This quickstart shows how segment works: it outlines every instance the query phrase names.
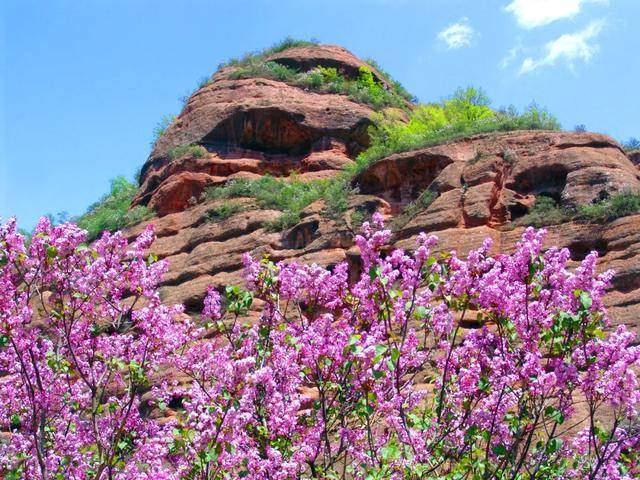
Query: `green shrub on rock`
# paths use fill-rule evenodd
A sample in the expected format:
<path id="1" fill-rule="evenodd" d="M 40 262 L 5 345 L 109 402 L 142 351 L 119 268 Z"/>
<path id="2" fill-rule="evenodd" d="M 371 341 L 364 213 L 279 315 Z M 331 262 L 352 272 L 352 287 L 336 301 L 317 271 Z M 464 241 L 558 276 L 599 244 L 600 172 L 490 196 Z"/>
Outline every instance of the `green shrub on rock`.
<path id="1" fill-rule="evenodd" d="M 192 144 L 190 145 L 180 145 L 171 149 L 167 150 L 167 155 L 171 160 L 189 155 L 190 157 L 197 158 L 202 158 L 207 154 L 207 150 L 203 146 L 199 145 Z"/>
<path id="2" fill-rule="evenodd" d="M 640 194 L 628 191 L 615 194 L 609 198 L 587 205 L 583 205 L 578 208 L 576 218 L 579 220 L 596 223 L 602 223 L 640 212 Z"/>
<path id="3" fill-rule="evenodd" d="M 121 176 L 111 179 L 111 185 L 109 193 L 105 195 L 98 201 L 91 205 L 86 212 L 77 218 L 76 222 L 78 226 L 88 231 L 88 242 L 96 239 L 104 231 L 115 231 L 148 219 L 153 216 L 153 211 L 145 206 L 138 206 L 131 208 L 131 203 L 137 191 L 137 186 L 127 181 L 125 177 Z"/>
<path id="4" fill-rule="evenodd" d="M 235 202 L 225 202 L 210 209 L 205 213 L 204 218 L 205 222 L 216 222 L 224 220 L 243 210 L 242 204 Z"/>
<path id="5" fill-rule="evenodd" d="M 540 228 L 544 226 L 560 224 L 570 219 L 570 215 L 569 212 L 561 207 L 554 198 L 546 195 L 539 195 L 536 199 L 534 204 L 528 213 L 517 222 L 522 225 L 533 226 Z"/>
<path id="6" fill-rule="evenodd" d="M 367 150 L 360 154 L 352 171 L 357 174 L 375 161 L 391 154 L 434 145 L 480 133 L 519 130 L 556 130 L 560 128 L 558 121 L 544 109 L 532 103 L 524 112 L 520 113 L 514 108 L 495 110 L 491 109 L 489 100 L 482 90 L 470 87 L 465 89 L 458 89 L 453 96 L 437 103 L 421 104 L 417 106 L 410 112 L 408 122 L 394 111 L 384 111 L 376 114 L 374 118 L 375 125 L 369 128 L 371 144 Z"/>

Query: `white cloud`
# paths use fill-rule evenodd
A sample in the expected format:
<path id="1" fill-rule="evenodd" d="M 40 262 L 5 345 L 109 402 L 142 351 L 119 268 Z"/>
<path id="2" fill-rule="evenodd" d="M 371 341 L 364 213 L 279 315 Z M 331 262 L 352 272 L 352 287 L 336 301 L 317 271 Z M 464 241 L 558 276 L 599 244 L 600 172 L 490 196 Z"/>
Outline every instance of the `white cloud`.
<path id="1" fill-rule="evenodd" d="M 508 51 L 507 55 L 500 61 L 499 65 L 501 69 L 505 69 L 515 61 L 519 54 L 520 54 L 525 50 L 519 40 L 516 45 Z"/>
<path id="2" fill-rule="evenodd" d="M 513 0 L 510 4 L 505 7 L 505 10 L 514 14 L 519 25 L 527 29 L 543 26 L 551 23 L 557 20 L 572 17 L 580 13 L 582 6 L 587 3 L 599 3 L 608 4 L 608 0 Z"/>
<path id="3" fill-rule="evenodd" d="M 464 47 L 470 47 L 476 35 L 474 30 L 468 23 L 468 18 L 462 18 L 459 22 L 452 24 L 443 30 L 438 35 L 438 39 L 446 45 L 448 49 L 456 49 Z"/>
<path id="4" fill-rule="evenodd" d="M 536 59 L 529 57 L 524 60 L 520 69 L 520 74 L 528 73 L 541 67 L 554 65 L 559 62 L 564 62 L 568 64 L 570 68 L 574 67 L 576 61 L 580 60 L 587 63 L 599 51 L 599 46 L 591 41 L 600 33 L 604 25 L 604 21 L 593 21 L 582 30 L 572 34 L 565 34 L 546 44 L 544 48 L 545 54 L 540 58 Z"/>

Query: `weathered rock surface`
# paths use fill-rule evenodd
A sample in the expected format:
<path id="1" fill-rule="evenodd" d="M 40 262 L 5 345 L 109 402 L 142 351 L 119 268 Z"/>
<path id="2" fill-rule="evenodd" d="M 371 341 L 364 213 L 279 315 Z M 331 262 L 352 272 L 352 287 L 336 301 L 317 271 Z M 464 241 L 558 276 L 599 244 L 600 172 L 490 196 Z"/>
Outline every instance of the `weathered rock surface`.
<path id="1" fill-rule="evenodd" d="M 532 131 L 501 134 L 494 133 L 479 135 L 448 144 L 392 155 L 375 163 L 355 181 L 364 193 L 380 195 L 393 205 L 400 207 L 417 198 L 427 187 L 439 193 L 462 188 L 465 194 L 461 204 L 464 216 L 471 214 L 471 223 L 482 224 L 489 220 L 492 225 L 502 224 L 519 216 L 518 206 L 527 202 L 527 198 L 543 194 L 554 197 L 564 205 L 571 206 L 589 203 L 598 197 L 601 191 L 610 193 L 626 190 L 638 190 L 640 186 L 640 175 L 617 143 L 604 135 Z M 489 202 L 482 208 L 474 204 L 490 196 Z"/>
<path id="2" fill-rule="evenodd" d="M 377 162 L 356 180 L 362 194 L 353 199 L 351 208 L 371 212 L 378 208 L 391 220 L 401 215 L 402 207 L 415 200 L 426 188 L 438 193 L 436 200 L 404 223 L 394 235 L 395 246 L 411 249 L 420 231 L 435 233 L 440 239 L 438 249 L 466 252 L 479 246 L 486 237 L 494 239 L 494 251 L 510 251 L 525 229 L 520 220 L 540 194 L 552 195 L 567 206 L 590 202 L 601 194 L 640 188 L 640 174 L 614 141 L 600 135 L 547 132 L 516 132 L 504 134 L 482 135 L 448 144 L 390 156 Z M 264 222 L 278 218 L 279 212 L 256 209 L 247 199 L 247 210 L 219 223 L 205 223 L 205 213 L 221 201 L 205 203 L 152 220 L 159 236 L 151 250 L 172 263 L 162 291 L 165 301 L 185 303 L 189 310 L 199 310 L 207 286 L 241 282 L 241 253 L 251 251 L 257 255 L 268 254 L 273 260 L 304 261 L 330 266 L 346 260 L 357 270 L 358 252 L 353 246 L 352 235 L 346 225 L 322 217 L 322 202 L 309 206 L 300 224 L 285 232 L 273 233 L 265 231 Z M 548 244 L 568 248 L 576 265 L 591 249 L 601 253 L 601 270 L 613 268 L 617 273 L 607 301 L 614 324 L 625 323 L 638 331 L 640 324 L 640 215 L 632 215 L 604 225 L 572 222 L 548 227 Z M 139 225 L 128 232 L 133 236 L 145 225 Z"/>
<path id="3" fill-rule="evenodd" d="M 159 139 L 141 172 L 142 186 L 133 204 L 151 205 L 160 216 L 185 209 L 191 197 L 197 198 L 206 186 L 215 184 L 233 174 L 267 174 L 285 176 L 294 171 L 310 178 L 321 178 L 351 162 L 354 157 L 368 145 L 367 130 L 373 110 L 342 95 L 311 92 L 282 82 L 261 78 L 230 80 L 227 68 L 212 77 L 212 81 L 198 90 L 191 96 L 180 114 Z M 335 46 L 322 46 L 313 48 L 301 47 L 287 50 L 269 58 L 302 69 L 312 68 L 318 65 L 333 66 L 352 76 L 364 63 L 342 48 Z M 177 147 L 192 144 L 202 145 L 206 150 L 204 156 L 195 159 L 191 153 L 175 159 L 173 150 Z M 375 71 L 378 80 L 386 85 L 384 78 Z M 184 175 L 185 171 L 198 176 Z"/>
<path id="4" fill-rule="evenodd" d="M 349 161 L 369 143 L 366 133 L 373 112 L 370 108 L 356 103 L 341 95 L 312 93 L 277 81 L 263 79 L 223 80 L 207 85 L 192 96 L 180 115 L 159 140 L 142 171 L 143 182 L 135 203 L 159 206 L 166 202 L 154 198 L 158 193 L 177 192 L 176 196 L 191 188 L 198 195 L 207 184 L 215 184 L 216 178 L 211 178 L 199 188 L 181 186 L 180 172 L 206 173 L 211 177 L 228 176 L 233 173 L 246 172 L 282 176 L 296 170 L 301 173 L 337 169 Z M 174 147 L 198 143 L 208 150 L 203 158 L 184 157 L 172 159 L 169 152 Z M 180 197 L 181 201 L 157 210 L 160 215 L 184 209 L 186 199 Z"/>
<path id="5" fill-rule="evenodd" d="M 222 201 L 193 204 L 205 187 L 243 176 L 254 178 L 267 174 L 285 177 L 295 172 L 303 178 L 327 178 L 351 162 L 368 141 L 366 132 L 372 110 L 341 95 L 313 93 L 276 81 L 262 79 L 230 80 L 223 75 L 214 75 L 213 82 L 194 93 L 181 114 L 157 144 L 143 170 L 142 182 L 136 202 L 153 206 L 161 216 L 152 220 L 158 237 L 151 250 L 172 265 L 161 291 L 165 301 L 185 303 L 188 311 L 199 311 L 207 286 L 242 282 L 240 256 L 245 250 L 277 260 L 315 262 L 327 267 L 346 260 L 357 274 L 358 252 L 354 245 L 349 213 L 356 210 L 368 214 L 379 209 L 395 227 L 394 245 L 411 249 L 420 230 L 437 234 L 440 239 L 438 249 L 464 253 L 480 245 L 487 236 L 494 240 L 494 252 L 511 250 L 524 231 L 523 218 L 540 195 L 551 196 L 568 209 L 626 190 L 640 191 L 640 172 L 637 155 L 630 158 L 613 139 L 599 134 L 534 131 L 484 134 L 437 146 L 391 155 L 376 162 L 352 182 L 360 193 L 351 200 L 349 212 L 341 222 L 325 217 L 322 201 L 308 206 L 299 224 L 284 232 L 273 233 L 265 230 L 265 222 L 276 220 L 281 213 L 257 208 L 250 199 L 243 199 L 244 210 L 223 221 L 209 222 L 207 212 Z M 568 248 L 575 265 L 593 249 L 601 254 L 601 270 L 612 268 L 617 272 L 607 302 L 614 324 L 624 323 L 640 330 L 640 215 L 631 215 L 603 225 L 571 222 L 548 227 L 547 244 Z M 354 72 L 362 63 L 342 48 L 322 47 L 289 49 L 272 58 L 302 70 L 320 64 Z M 207 154 L 198 159 L 191 156 L 169 159 L 169 149 L 193 142 L 207 147 Z M 419 206 L 409 218 L 403 210 L 411 201 Z M 141 231 L 145 223 L 128 230 L 131 237 Z M 430 204 L 421 203 L 425 190 L 430 190 Z"/>

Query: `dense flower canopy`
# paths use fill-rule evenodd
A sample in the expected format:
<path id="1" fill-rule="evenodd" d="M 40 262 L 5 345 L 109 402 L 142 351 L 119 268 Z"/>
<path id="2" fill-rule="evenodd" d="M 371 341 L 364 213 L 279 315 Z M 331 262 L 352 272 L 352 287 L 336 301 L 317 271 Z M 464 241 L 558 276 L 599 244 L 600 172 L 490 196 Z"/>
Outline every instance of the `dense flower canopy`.
<path id="1" fill-rule="evenodd" d="M 611 329 L 602 299 L 613 272 L 596 274 L 596 252 L 589 255 L 576 270 L 568 270 L 568 250 L 542 247 L 545 232 L 527 228 L 513 254 L 490 255 L 490 241 L 466 257 L 432 252 L 437 239 L 420 234 L 415 251 L 388 250 L 390 236 L 378 214 L 355 240 L 362 256 L 358 267 L 341 264 L 329 269 L 313 265 L 276 263 L 244 255 L 246 289 L 231 285 L 222 293 L 210 287 L 198 320 L 185 315 L 181 306 L 163 305 L 157 289 L 167 265 L 147 253 L 155 237 L 149 228 L 131 245 L 119 234 L 105 234 L 91 246 L 84 245 L 85 232 L 70 224 L 55 226 L 41 219 L 29 246 L 10 220 L 0 229 L 0 430 L 12 432 L 0 446 L 0 472 L 4 479 L 296 479 L 300 478 L 417 479 L 631 479 L 640 476 L 640 389 L 635 371 L 640 365 L 640 349 L 624 325 Z"/>

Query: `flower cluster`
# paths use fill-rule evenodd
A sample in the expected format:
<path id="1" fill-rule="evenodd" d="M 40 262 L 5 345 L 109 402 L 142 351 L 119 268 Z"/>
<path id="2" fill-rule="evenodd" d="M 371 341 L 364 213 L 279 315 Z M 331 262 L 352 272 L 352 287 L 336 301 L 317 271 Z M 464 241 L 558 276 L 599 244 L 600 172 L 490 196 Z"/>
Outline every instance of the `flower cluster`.
<path id="1" fill-rule="evenodd" d="M 0 356 L 0 426 L 11 433 L 9 444 L 0 445 L 0 468 L 3 478 L 55 479 L 144 478 L 137 467 L 143 464 L 149 478 L 157 478 L 153 472 L 164 470 L 163 461 L 171 428 L 149 419 L 145 413 L 151 406 L 142 397 L 160 368 L 184 344 L 191 327 L 181 308 L 162 305 L 156 288 L 168 265 L 143 255 L 155 238 L 149 228 L 131 245 L 119 234 L 106 234 L 91 247 L 84 246 L 85 232 L 70 224 L 52 226 L 44 217 L 36 227 L 31 243 L 26 245 L 13 220 L 0 228 Z"/>
<path id="2" fill-rule="evenodd" d="M 130 247 L 119 234 L 104 236 L 90 248 L 82 247 L 83 232 L 71 225 L 52 227 L 43 219 L 28 248 L 10 221 L 0 232 L 0 365 L 0 426 L 12 432 L 9 443 L 0 448 L 0 471 L 9 478 L 158 479 L 449 479 L 631 479 L 640 476 L 640 388 L 635 371 L 640 367 L 640 351 L 630 330 L 611 327 L 602 300 L 613 273 L 597 274 L 595 252 L 571 271 L 567 249 L 542 248 L 545 232 L 528 228 L 512 254 L 490 255 L 490 241 L 466 257 L 432 252 L 436 239 L 420 234 L 415 251 L 388 250 L 390 235 L 377 214 L 356 239 L 361 255 L 360 266 L 340 264 L 330 268 L 244 257 L 247 290 L 229 285 L 223 295 L 210 287 L 198 322 L 189 321 L 180 308 L 161 305 L 156 288 L 167 265 L 142 255 L 154 238 L 148 230 Z M 157 415 L 171 405 L 171 420 Z"/>

